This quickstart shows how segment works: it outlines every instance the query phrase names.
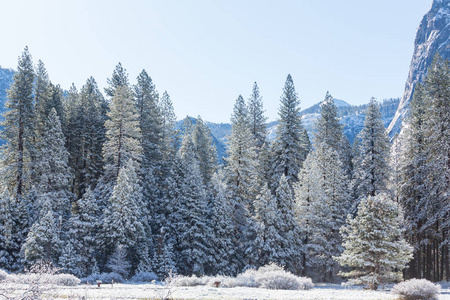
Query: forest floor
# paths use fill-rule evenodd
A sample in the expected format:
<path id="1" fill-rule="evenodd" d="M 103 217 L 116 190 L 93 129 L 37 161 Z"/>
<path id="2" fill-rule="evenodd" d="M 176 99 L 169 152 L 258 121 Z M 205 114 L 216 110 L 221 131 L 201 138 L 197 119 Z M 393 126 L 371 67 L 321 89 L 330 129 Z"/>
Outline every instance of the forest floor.
<path id="1" fill-rule="evenodd" d="M 86 300 L 91 299 L 231 299 L 250 299 L 279 299 L 286 300 L 290 299 L 321 300 L 329 299 L 350 300 L 369 300 L 398 299 L 388 290 L 370 291 L 355 287 L 347 288 L 339 285 L 323 284 L 318 284 L 314 289 L 305 291 L 273 290 L 258 288 L 247 288 L 243 287 L 227 288 L 214 288 L 206 286 L 186 287 L 169 287 L 156 284 L 102 284 L 100 288 L 92 285 L 80 285 L 72 287 L 54 286 L 43 286 L 39 287 L 43 299 L 82 299 Z M 9 299 L 19 298 L 23 298 L 24 293 L 30 286 L 22 284 L 3 284 L 0 287 L 0 294 L 9 294 Z M 441 290 L 440 300 L 450 300 L 450 287 L 447 283 Z"/>

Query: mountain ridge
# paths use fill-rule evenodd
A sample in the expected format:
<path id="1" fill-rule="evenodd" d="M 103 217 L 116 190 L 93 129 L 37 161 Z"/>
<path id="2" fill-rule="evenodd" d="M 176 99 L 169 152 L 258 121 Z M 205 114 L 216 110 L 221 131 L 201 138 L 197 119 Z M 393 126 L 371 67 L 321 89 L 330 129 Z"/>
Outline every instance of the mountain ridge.
<path id="1" fill-rule="evenodd" d="M 445 59 L 450 59 L 450 0 L 434 0 L 429 11 L 424 16 L 418 27 L 414 44 L 414 50 L 410 65 L 408 78 L 405 84 L 405 89 L 402 97 L 400 101 L 398 109 L 388 128 L 388 132 L 391 139 L 400 131 L 404 117 L 407 115 L 409 103 L 413 96 L 414 91 L 417 84 L 423 81 L 436 53 Z"/>

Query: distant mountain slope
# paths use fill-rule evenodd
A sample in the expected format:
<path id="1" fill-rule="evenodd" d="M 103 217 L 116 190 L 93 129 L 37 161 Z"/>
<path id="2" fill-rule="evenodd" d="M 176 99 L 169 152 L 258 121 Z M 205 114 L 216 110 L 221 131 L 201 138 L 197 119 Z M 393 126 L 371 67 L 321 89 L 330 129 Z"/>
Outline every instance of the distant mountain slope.
<path id="1" fill-rule="evenodd" d="M 353 106 L 341 100 L 334 101 L 341 105 L 337 105 L 337 111 L 341 122 L 344 126 L 344 132 L 352 144 L 357 135 L 362 129 L 364 124 L 365 114 L 368 104 Z M 315 123 L 321 112 L 321 102 L 320 102 L 300 112 L 302 116 L 303 125 L 306 129 L 311 139 L 313 139 L 315 129 L 314 128 Z M 396 98 L 397 99 L 385 99 L 380 104 L 380 109 L 385 127 L 389 125 L 395 115 L 400 99 Z M 273 140 L 275 138 L 275 134 L 277 122 L 272 122 L 268 124 L 269 140 Z"/>
<path id="2" fill-rule="evenodd" d="M 436 53 L 446 59 L 450 59 L 450 0 L 434 0 L 430 9 L 423 18 L 418 28 L 414 44 L 414 51 L 410 66 L 408 78 L 405 87 L 404 93 L 399 105 L 398 110 L 388 128 L 388 131 L 391 138 L 400 131 L 403 119 L 407 113 L 409 102 L 412 98 L 416 84 L 422 82 L 433 59 Z"/>

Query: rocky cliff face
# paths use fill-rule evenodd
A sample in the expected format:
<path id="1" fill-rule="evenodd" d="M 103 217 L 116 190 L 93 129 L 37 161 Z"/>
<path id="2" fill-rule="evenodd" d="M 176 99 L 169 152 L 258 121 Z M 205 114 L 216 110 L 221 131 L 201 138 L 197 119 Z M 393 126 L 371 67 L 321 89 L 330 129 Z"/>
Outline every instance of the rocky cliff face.
<path id="1" fill-rule="evenodd" d="M 416 84 L 422 82 L 427 72 L 428 67 L 430 66 L 436 53 L 438 53 L 442 58 L 450 59 L 450 0 L 433 0 L 432 6 L 423 18 L 418 28 L 414 45 L 414 52 L 410 66 L 408 78 L 405 86 L 405 90 L 394 118 L 388 127 L 388 131 L 391 138 L 400 131 L 403 119 L 408 111 L 408 106 L 409 102 L 412 98 Z"/>

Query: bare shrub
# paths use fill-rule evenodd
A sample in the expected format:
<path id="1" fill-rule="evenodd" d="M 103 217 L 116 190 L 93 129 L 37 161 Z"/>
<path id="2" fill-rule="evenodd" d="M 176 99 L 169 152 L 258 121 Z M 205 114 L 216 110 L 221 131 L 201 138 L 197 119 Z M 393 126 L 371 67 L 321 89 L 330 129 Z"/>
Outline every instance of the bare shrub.
<path id="1" fill-rule="evenodd" d="M 425 279 L 413 279 L 405 281 L 397 284 L 393 287 L 392 292 L 400 297 L 400 299 L 411 300 L 433 300 L 437 299 L 440 292 L 440 285 L 433 283 Z"/>

